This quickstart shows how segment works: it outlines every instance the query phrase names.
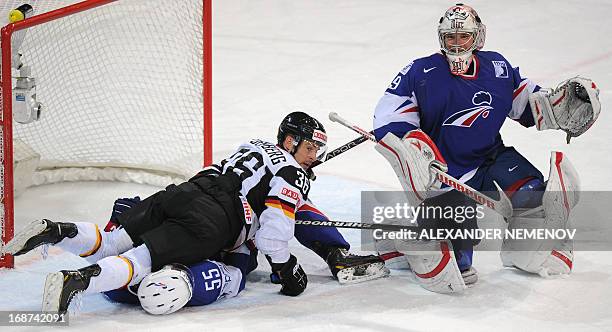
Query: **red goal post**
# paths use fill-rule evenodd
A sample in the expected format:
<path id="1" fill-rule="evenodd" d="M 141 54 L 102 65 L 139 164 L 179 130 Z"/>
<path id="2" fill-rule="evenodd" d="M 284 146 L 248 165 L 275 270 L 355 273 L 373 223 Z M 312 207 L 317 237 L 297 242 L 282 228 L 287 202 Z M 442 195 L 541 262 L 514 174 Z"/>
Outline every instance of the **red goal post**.
<path id="1" fill-rule="evenodd" d="M 0 150 L 2 159 L 0 223 L 2 244 L 8 242 L 14 234 L 15 165 L 17 153 L 32 152 L 37 162 L 35 176 L 27 179 L 27 185 L 63 181 L 100 179 L 162 184 L 187 178 L 204 165 L 212 164 L 212 0 L 90 0 L 79 2 L 72 0 L 40 0 L 31 2 L 35 14 L 23 20 L 8 24 L 1 29 L 1 72 L 0 81 L 2 128 Z M 24 100 L 15 90 L 20 78 L 32 78 L 34 100 L 43 104 L 39 120 L 16 123 L 13 104 Z M 25 2 L 16 0 L 4 0 L 0 6 L 0 15 L 7 16 L 9 11 Z M 13 267 L 13 256 L 0 256 L 0 267 Z M 22 67 L 15 66 L 15 45 L 21 54 Z"/>

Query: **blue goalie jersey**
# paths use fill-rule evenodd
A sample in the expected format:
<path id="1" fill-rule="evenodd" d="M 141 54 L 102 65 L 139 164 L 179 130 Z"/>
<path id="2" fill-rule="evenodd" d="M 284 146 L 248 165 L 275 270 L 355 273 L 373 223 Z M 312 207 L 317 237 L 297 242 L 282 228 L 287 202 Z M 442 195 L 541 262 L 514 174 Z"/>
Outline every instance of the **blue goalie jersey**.
<path id="1" fill-rule="evenodd" d="M 448 164 L 449 174 L 463 181 L 467 181 L 487 158 L 503 145 L 500 130 L 506 118 L 510 118 L 519 122 L 524 126 L 529 127 L 535 125 L 528 101 L 529 94 L 540 89 L 535 83 L 520 76 L 518 68 L 514 68 L 500 53 L 479 50 L 475 54 L 470 75 L 452 75 L 446 57 L 439 53 L 415 60 L 400 71 L 377 104 L 374 117 L 374 132 L 378 141 L 390 132 L 401 138 L 410 130 L 420 128 L 430 136 L 437 145 Z"/>

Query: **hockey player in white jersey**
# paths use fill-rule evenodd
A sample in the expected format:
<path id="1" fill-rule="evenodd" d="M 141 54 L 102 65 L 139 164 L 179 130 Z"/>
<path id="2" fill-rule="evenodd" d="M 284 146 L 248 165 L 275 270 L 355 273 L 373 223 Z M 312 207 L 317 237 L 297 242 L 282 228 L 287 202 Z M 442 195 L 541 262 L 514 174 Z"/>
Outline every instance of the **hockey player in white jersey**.
<path id="1" fill-rule="evenodd" d="M 438 31 L 440 52 L 412 61 L 396 75 L 377 104 L 374 117 L 374 133 L 379 143 L 376 148 L 391 164 L 413 205 L 454 206 L 475 206 L 473 202 L 456 191 L 449 191 L 437 197 L 430 197 L 436 184 L 429 167 L 436 167 L 475 189 L 497 197 L 496 183 L 509 196 L 515 213 L 508 221 L 508 228 L 566 228 L 570 212 L 578 201 L 579 180 L 567 156 L 560 152 L 552 152 L 549 180 L 515 149 L 504 145 L 499 131 L 508 117 L 526 127 L 536 126 L 537 130 L 558 129 L 566 131 L 568 139 L 579 136 L 591 127 L 600 113 L 599 90 L 591 80 L 579 77 L 566 80 L 555 89 L 543 89 L 531 80 L 521 77 L 518 67 L 513 67 L 504 56 L 496 52 L 482 50 L 485 41 L 486 27 L 474 9 L 464 4 L 458 4 L 449 8 L 439 20 Z M 379 254 L 387 254 L 398 260 L 408 260 L 418 282 L 428 289 L 439 292 L 460 291 L 478 279 L 472 264 L 472 241 L 458 241 L 440 247 L 430 256 L 414 251 L 414 244 L 381 242 Z M 503 265 L 542 275 L 569 274 L 572 268 L 573 254 L 571 240 L 543 243 L 536 240 L 527 243 L 505 240 L 501 254 Z M 439 220 L 450 227 L 477 228 L 475 218 L 460 225 L 451 220 Z M 396 249 L 407 255 L 395 254 Z"/>
<path id="2" fill-rule="evenodd" d="M 307 204 L 310 187 L 310 165 L 325 154 L 327 136 L 320 122 L 304 113 L 294 111 L 284 119 L 279 130 L 278 145 L 261 140 L 253 140 L 240 146 L 237 152 L 217 165 L 210 166 L 185 183 L 170 186 L 138 203 L 117 217 L 120 227 L 110 232 L 101 232 L 96 224 L 80 222 L 55 222 L 45 219 L 31 223 L 3 248 L 5 253 L 21 255 L 43 244 L 52 244 L 85 258 L 93 264 L 78 270 L 48 274 L 43 295 L 43 311 L 65 312 L 75 294 L 82 292 L 87 294 L 104 292 L 138 284 L 144 277 L 169 265 L 178 263 L 187 266 L 209 261 L 220 253 L 242 247 L 248 240 L 254 240 L 259 250 L 266 255 L 272 270 L 271 281 L 280 284 L 282 294 L 292 296 L 300 295 L 307 286 L 307 276 L 289 249 L 288 242 L 294 235 L 295 212 Z M 379 271 L 384 271 L 382 260 L 375 256 L 356 256 L 348 254 L 344 248 L 325 244 L 333 241 L 313 243 L 314 249 L 327 254 L 326 259 L 335 275 L 344 268 L 351 269 L 361 265 L 379 265 Z"/>

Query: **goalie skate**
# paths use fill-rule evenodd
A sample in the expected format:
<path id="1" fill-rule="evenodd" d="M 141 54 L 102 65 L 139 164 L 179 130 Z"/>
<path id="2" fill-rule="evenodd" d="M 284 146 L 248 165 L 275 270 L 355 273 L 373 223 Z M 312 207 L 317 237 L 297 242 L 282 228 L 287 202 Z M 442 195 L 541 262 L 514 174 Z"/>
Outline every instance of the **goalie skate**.
<path id="1" fill-rule="evenodd" d="M 351 254 L 346 249 L 340 248 L 336 248 L 328 254 L 327 262 L 333 275 L 337 278 L 340 284 L 350 284 L 362 282 L 379 278 L 385 277 L 389 275 L 389 271 L 386 267 L 384 262 L 380 257 L 372 255 L 362 256 Z"/>

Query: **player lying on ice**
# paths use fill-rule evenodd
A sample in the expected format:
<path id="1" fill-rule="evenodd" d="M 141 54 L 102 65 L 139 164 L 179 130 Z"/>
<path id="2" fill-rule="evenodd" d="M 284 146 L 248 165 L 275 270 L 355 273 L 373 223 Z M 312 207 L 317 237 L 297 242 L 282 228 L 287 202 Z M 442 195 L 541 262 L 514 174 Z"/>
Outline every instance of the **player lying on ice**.
<path id="1" fill-rule="evenodd" d="M 295 227 L 295 211 L 316 212 L 308 200 L 312 162 L 323 157 L 326 147 L 326 134 L 321 122 L 301 112 L 293 112 L 285 117 L 278 130 L 278 145 L 256 139 L 241 145 L 234 154 L 220 163 L 206 168 L 188 181 L 178 185 L 172 185 L 140 202 L 122 200 L 126 205 L 123 213 L 116 215 L 116 223 L 121 226 L 109 232 L 101 232 L 96 224 L 55 222 L 45 219 L 29 224 L 4 247 L 4 252 L 18 255 L 23 254 L 43 244 L 52 244 L 85 258 L 93 264 L 75 271 L 62 271 L 47 275 L 43 297 L 43 311 L 66 312 L 74 295 L 80 292 L 87 294 L 105 292 L 139 284 L 144 277 L 154 272 L 150 278 L 157 281 L 178 282 L 176 278 L 191 283 L 193 290 L 205 292 L 193 295 L 195 300 L 191 304 L 205 304 L 224 296 L 235 296 L 244 286 L 244 276 L 254 266 L 247 264 L 253 247 L 248 248 L 247 243 L 254 241 L 270 263 L 272 272 L 271 281 L 282 285 L 280 292 L 285 295 L 296 296 L 302 293 L 307 285 L 307 276 L 289 250 L 288 241 L 297 233 L 301 242 L 311 248 L 327 261 L 334 275 L 345 281 L 366 280 L 386 275 L 388 271 L 378 256 L 357 256 L 347 253 L 348 244 L 337 231 L 317 227 L 308 229 Z M 193 267 L 191 273 L 183 268 L 163 268 L 168 265 Z M 152 288 L 143 288 L 141 283 L 138 292 L 149 292 Z"/>
<path id="2" fill-rule="evenodd" d="M 148 274 L 138 285 L 104 292 L 111 300 L 122 303 L 139 304 L 150 314 L 170 314 L 185 306 L 198 306 L 207 305 L 221 299 L 234 297 L 245 288 L 246 275 L 256 268 L 258 251 L 251 240 L 237 248 L 223 251 L 209 260 L 188 266 L 177 264 L 166 265 L 162 270 Z M 332 273 L 341 283 L 360 282 L 388 275 L 388 271 L 377 256 L 359 256 L 346 253 L 349 245 L 334 227 L 305 226 L 297 224 L 295 228 L 295 236 L 298 241 L 313 250 L 327 262 Z M 307 201 L 296 213 L 296 220 L 328 220 L 326 216 L 316 209 L 311 203 Z M 136 199 L 120 199 L 115 202 L 114 214 L 105 231 L 115 227 L 116 215 L 125 211 L 139 200 Z M 272 282 L 278 283 L 278 278 L 272 273 Z"/>
<path id="3" fill-rule="evenodd" d="M 499 132 L 507 117 L 526 127 L 536 126 L 537 130 L 560 129 L 567 133 L 568 139 L 583 134 L 594 122 L 600 113 L 599 90 L 591 80 L 579 77 L 568 79 L 553 90 L 541 88 L 529 79 L 520 76 L 518 67 L 514 67 L 500 53 L 481 50 L 485 40 L 485 26 L 474 9 L 461 3 L 449 8 L 439 20 L 438 33 L 441 52 L 412 61 L 393 80 L 376 106 L 374 117 L 374 133 L 378 142 L 376 149 L 390 162 L 412 204 L 439 207 L 475 206 L 474 202 L 455 190 L 436 190 L 430 167 L 437 167 L 477 190 L 497 194 L 495 183 L 509 196 L 514 210 L 513 216 L 507 220 L 509 228 L 567 228 L 569 211 L 578 203 L 579 180 L 574 168 L 562 152 L 552 152 L 549 180 L 515 149 L 504 145 Z M 377 243 L 379 254 L 397 258 L 387 261 L 388 266 L 408 262 L 421 286 L 436 292 L 458 292 L 477 281 L 476 271 L 472 266 L 473 240 L 453 240 L 448 246 L 437 243 L 422 244 L 437 252 L 414 251 L 415 243 L 385 240 Z M 514 240 L 504 240 L 501 252 L 502 265 L 545 276 L 569 274 L 572 268 L 574 243 L 570 240 L 553 243 L 535 240 L 523 245 Z M 477 228 L 475 217 L 458 225 L 453 219 L 426 220 L 444 228 Z"/>

